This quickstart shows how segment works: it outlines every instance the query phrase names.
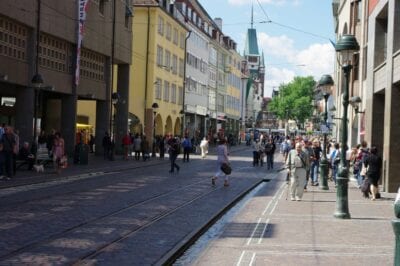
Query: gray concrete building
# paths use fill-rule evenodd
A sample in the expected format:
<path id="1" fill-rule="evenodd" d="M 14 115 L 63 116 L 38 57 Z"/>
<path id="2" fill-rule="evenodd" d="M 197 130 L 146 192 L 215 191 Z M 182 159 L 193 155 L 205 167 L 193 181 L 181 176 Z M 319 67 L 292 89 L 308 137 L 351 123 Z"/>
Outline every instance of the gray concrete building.
<path id="1" fill-rule="evenodd" d="M 121 100 L 115 106 L 115 122 L 111 118 L 112 107 L 111 99 L 112 89 L 110 84 L 114 83 L 122 99 L 128 96 L 129 65 L 131 58 L 132 39 L 131 26 L 131 10 L 125 1 L 86 0 L 74 1 L 32 0 L 1 0 L 0 6 L 0 94 L 2 103 L 0 107 L 0 122 L 12 125 L 20 132 L 21 141 L 33 141 L 33 121 L 37 121 L 37 130 L 59 130 L 64 137 L 68 154 L 72 155 L 76 138 L 76 122 L 81 122 L 77 116 L 77 103 L 81 100 L 96 101 L 96 126 L 95 131 L 97 147 L 101 147 L 101 140 L 105 132 L 115 127 L 117 139 L 119 134 L 126 133 L 127 110 L 126 101 Z M 82 22 L 84 29 L 82 47 L 78 49 L 78 31 Z M 43 83 L 35 89 L 31 79 L 38 74 L 42 77 Z M 116 65 L 117 79 L 111 73 L 111 62 Z M 77 66 L 79 66 L 79 81 L 75 83 Z M 80 61 L 76 60 L 79 53 Z"/>

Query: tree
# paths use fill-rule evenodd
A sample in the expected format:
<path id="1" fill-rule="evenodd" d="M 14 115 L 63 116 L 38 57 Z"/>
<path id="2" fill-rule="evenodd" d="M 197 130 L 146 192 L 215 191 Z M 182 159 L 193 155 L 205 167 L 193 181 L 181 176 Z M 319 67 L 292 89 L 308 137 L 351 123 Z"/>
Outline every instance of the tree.
<path id="1" fill-rule="evenodd" d="M 269 111 L 274 112 L 279 119 L 288 119 L 295 120 L 299 123 L 303 124 L 305 120 L 311 117 L 313 110 L 312 102 L 316 81 L 310 76 L 306 77 L 296 77 L 289 83 L 280 85 L 279 90 L 279 96 L 273 98 L 269 105 Z"/>

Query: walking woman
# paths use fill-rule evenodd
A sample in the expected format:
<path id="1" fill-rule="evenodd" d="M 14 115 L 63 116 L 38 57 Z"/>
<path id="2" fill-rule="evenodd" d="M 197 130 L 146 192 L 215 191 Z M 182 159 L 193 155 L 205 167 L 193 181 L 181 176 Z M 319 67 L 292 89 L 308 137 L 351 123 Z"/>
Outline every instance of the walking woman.
<path id="1" fill-rule="evenodd" d="M 224 175 L 224 185 L 225 187 L 229 186 L 228 174 L 227 176 L 221 169 L 222 164 L 224 163 L 229 164 L 228 152 L 226 142 L 227 141 L 223 138 L 222 137 L 219 141 L 217 148 L 217 171 L 214 177 L 212 177 L 212 185 L 214 186 L 216 182 L 216 179 L 222 175 Z"/>
<path id="2" fill-rule="evenodd" d="M 380 178 L 382 166 L 382 161 L 381 157 L 377 155 L 378 151 L 376 146 L 372 146 L 370 150 L 370 154 L 365 158 L 364 162 L 364 166 L 367 167 L 367 177 L 370 184 L 370 191 L 372 196 L 371 200 L 375 200 L 378 193 L 379 192 L 378 187 L 378 182 Z"/>
<path id="3" fill-rule="evenodd" d="M 56 132 L 52 149 L 54 149 L 52 151 L 55 170 L 57 174 L 60 174 L 61 172 L 61 167 L 63 162 L 62 161 L 63 157 L 65 153 L 65 145 L 64 140 L 61 136 L 60 132 Z"/>
<path id="4" fill-rule="evenodd" d="M 180 148 L 179 141 L 178 139 L 171 136 L 169 140 L 168 141 L 169 149 L 168 149 L 170 164 L 170 169 L 169 173 L 174 173 L 175 167 L 176 169 L 179 174 L 180 167 L 176 164 L 176 160 L 180 151 L 179 152 Z"/>

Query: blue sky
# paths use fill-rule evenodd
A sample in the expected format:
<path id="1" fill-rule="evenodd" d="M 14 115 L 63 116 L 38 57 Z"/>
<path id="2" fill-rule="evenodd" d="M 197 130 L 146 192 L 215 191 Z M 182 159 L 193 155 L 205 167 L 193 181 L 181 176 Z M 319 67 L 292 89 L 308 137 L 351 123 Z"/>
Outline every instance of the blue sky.
<path id="1" fill-rule="evenodd" d="M 254 26 L 257 30 L 260 50 L 264 51 L 266 67 L 265 95 L 270 97 L 273 88 L 277 88 L 280 84 L 290 82 L 294 76 L 314 76 L 316 81 L 324 74 L 333 74 L 335 51 L 329 39 L 334 40 L 334 25 L 332 13 L 332 0 L 199 0 L 212 18 L 219 17 L 223 19 L 223 32 L 238 43 L 238 50 L 242 55 L 247 30 L 250 26 L 252 3 L 254 8 Z"/>

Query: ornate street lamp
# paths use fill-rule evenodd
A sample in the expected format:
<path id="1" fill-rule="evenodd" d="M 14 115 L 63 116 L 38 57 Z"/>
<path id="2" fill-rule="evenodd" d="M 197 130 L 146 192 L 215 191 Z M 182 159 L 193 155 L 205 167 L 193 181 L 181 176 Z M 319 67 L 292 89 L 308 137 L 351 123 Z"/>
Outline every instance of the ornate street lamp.
<path id="1" fill-rule="evenodd" d="M 209 118 L 209 114 L 206 114 L 204 118 L 204 137 L 207 137 L 207 122 Z"/>
<path id="2" fill-rule="evenodd" d="M 348 205 L 348 169 L 346 163 L 346 154 L 348 134 L 347 116 L 349 101 L 349 89 L 350 75 L 352 67 L 352 59 L 354 52 L 359 51 L 359 45 L 354 35 L 343 35 L 338 41 L 335 47 L 336 50 L 340 55 L 341 62 L 340 63 L 344 74 L 345 80 L 344 88 L 342 90 L 343 94 L 343 98 L 342 102 L 343 106 L 343 111 L 341 125 L 341 148 L 339 172 L 337 179 L 337 186 L 336 209 L 334 215 L 334 217 L 342 219 L 350 219 L 350 215 Z"/>
<path id="3" fill-rule="evenodd" d="M 159 107 L 157 103 L 153 103 L 152 105 L 153 115 L 153 131 L 152 148 L 152 157 L 156 157 L 156 148 L 155 150 L 156 142 L 155 134 L 156 128 L 156 118 L 157 110 Z"/>
<path id="4" fill-rule="evenodd" d="M 334 82 L 331 76 L 329 75 L 323 75 L 320 80 L 318 84 L 318 88 L 321 92 L 324 98 L 325 104 L 325 111 L 323 115 L 324 117 L 325 127 L 323 131 L 324 138 L 323 141 L 323 152 L 320 164 L 320 176 L 321 182 L 320 189 L 325 190 L 329 190 L 327 178 L 329 169 L 328 164 L 329 164 L 327 158 L 327 131 L 329 127 L 328 126 L 328 116 L 327 103 L 331 93 L 331 86 L 333 86 Z"/>

